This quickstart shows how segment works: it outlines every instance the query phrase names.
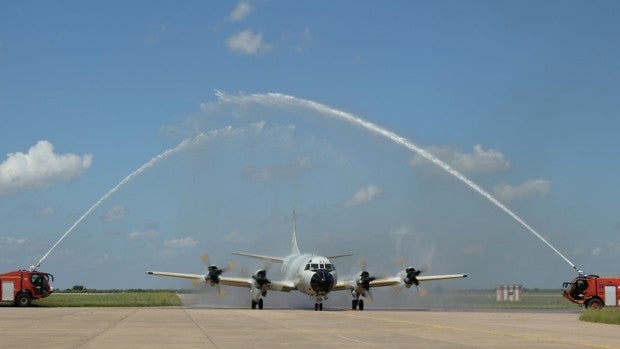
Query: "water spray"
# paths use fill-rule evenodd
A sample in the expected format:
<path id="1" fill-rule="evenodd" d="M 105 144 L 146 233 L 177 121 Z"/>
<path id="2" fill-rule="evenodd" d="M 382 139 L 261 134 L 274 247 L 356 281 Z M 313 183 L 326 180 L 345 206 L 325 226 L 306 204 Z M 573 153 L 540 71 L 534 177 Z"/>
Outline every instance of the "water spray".
<path id="1" fill-rule="evenodd" d="M 266 105 L 273 105 L 279 107 L 292 106 L 305 108 L 316 111 L 321 114 L 329 117 L 339 119 L 361 127 L 370 132 L 387 138 L 397 144 L 403 146 L 428 160 L 440 168 L 461 181 L 477 192 L 510 216 L 551 249 L 580 274 L 584 272 L 573 263 L 522 219 L 497 199 L 474 182 L 453 168 L 424 149 L 416 145 L 407 139 L 394 133 L 382 127 L 365 120 L 353 114 L 326 106 L 316 102 L 278 93 L 243 95 L 232 96 L 216 90 L 216 95 L 220 101 L 237 104 L 252 103 L 256 103 Z"/>
<path id="2" fill-rule="evenodd" d="M 224 128 L 210 131 L 206 133 L 201 133 L 193 137 L 186 139 L 173 148 L 171 148 L 154 157 L 136 170 L 127 176 L 114 187 L 105 194 L 86 211 L 60 238 L 43 256 L 37 263 L 28 267 L 31 271 L 36 270 L 49 255 L 72 231 L 102 203 L 127 183 L 131 180 L 167 157 L 188 147 L 197 145 L 215 137 L 222 136 L 234 136 L 246 132 L 249 128 L 260 132 L 264 126 L 265 122 L 251 124 L 248 128 L 242 129 L 235 129 L 229 126 Z"/>

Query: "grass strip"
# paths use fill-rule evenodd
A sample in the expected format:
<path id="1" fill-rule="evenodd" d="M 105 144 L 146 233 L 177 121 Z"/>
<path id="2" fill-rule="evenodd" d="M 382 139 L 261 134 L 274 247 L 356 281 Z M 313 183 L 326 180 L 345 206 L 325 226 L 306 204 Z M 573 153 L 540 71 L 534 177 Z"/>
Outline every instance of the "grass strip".
<path id="1" fill-rule="evenodd" d="M 181 306 L 181 299 L 175 294 L 170 292 L 142 293 L 137 293 L 134 292 L 130 293 L 55 293 L 46 298 L 34 301 L 32 305 L 44 307 L 145 307 L 168 306 Z"/>
<path id="2" fill-rule="evenodd" d="M 612 324 L 620 325 L 620 309 L 616 308 L 610 308 L 606 307 L 601 309 L 589 309 L 583 312 L 579 319 L 582 321 L 601 323 Z"/>

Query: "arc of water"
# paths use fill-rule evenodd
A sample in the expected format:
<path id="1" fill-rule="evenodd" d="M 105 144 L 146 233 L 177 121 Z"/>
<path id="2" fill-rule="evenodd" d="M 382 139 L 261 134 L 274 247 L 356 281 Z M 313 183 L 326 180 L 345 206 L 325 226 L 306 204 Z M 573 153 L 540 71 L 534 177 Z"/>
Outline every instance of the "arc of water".
<path id="1" fill-rule="evenodd" d="M 497 199 L 474 182 L 453 168 L 443 161 L 437 158 L 427 151 L 405 138 L 395 133 L 373 123 L 347 112 L 332 108 L 314 101 L 303 99 L 288 95 L 277 93 L 242 95 L 235 96 L 226 94 L 220 91 L 216 91 L 216 95 L 220 101 L 233 104 L 252 103 L 282 107 L 287 106 L 295 106 L 305 108 L 316 111 L 323 115 L 342 120 L 361 127 L 370 132 L 385 137 L 393 142 L 410 150 L 420 155 L 451 175 L 463 182 L 499 208 L 519 223 L 546 245 L 572 267 L 580 273 L 584 273 L 580 269 L 522 219 Z"/>
<path id="2" fill-rule="evenodd" d="M 122 187 L 134 178 L 164 159 L 186 148 L 199 144 L 216 137 L 221 136 L 231 136 L 238 135 L 245 132 L 249 129 L 253 129 L 259 132 L 265 126 L 264 122 L 252 123 L 248 128 L 235 129 L 230 126 L 220 129 L 210 131 L 206 133 L 201 133 L 193 137 L 185 139 L 175 147 L 169 149 L 154 157 L 136 170 L 127 176 L 114 187 L 105 194 L 97 201 L 77 220 L 43 256 L 36 264 L 30 266 L 29 270 L 34 270 L 40 266 L 49 255 L 75 228 L 99 206 L 107 199 L 115 193 Z"/>

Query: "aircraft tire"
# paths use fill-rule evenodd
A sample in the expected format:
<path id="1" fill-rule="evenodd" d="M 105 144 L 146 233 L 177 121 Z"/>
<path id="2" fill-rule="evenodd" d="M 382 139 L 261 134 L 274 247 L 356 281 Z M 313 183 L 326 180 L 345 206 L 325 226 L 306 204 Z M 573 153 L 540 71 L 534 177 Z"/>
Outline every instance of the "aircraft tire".
<path id="1" fill-rule="evenodd" d="M 251 303 L 251 309 L 256 309 L 257 303 L 256 301 L 252 300 Z"/>
<path id="2" fill-rule="evenodd" d="M 358 305 L 358 300 L 354 299 L 352 301 L 352 310 L 356 310 L 356 309 Z"/>
<path id="3" fill-rule="evenodd" d="M 358 302 L 358 308 L 360 311 L 364 310 L 364 301 L 360 299 Z"/>
<path id="4" fill-rule="evenodd" d="M 258 303 L 258 307 L 259 309 L 263 309 L 263 299 L 259 299 Z"/>

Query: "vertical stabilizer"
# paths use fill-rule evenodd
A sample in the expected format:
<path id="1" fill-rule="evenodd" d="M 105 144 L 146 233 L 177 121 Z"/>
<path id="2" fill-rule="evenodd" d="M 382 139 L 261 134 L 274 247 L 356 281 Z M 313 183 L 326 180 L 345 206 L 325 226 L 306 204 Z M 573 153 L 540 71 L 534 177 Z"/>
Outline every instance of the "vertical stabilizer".
<path id="1" fill-rule="evenodd" d="M 296 230 L 296 218 L 295 209 L 293 212 L 292 222 L 293 226 L 291 244 L 291 254 L 294 255 L 299 255 L 301 254 L 297 243 Z"/>

